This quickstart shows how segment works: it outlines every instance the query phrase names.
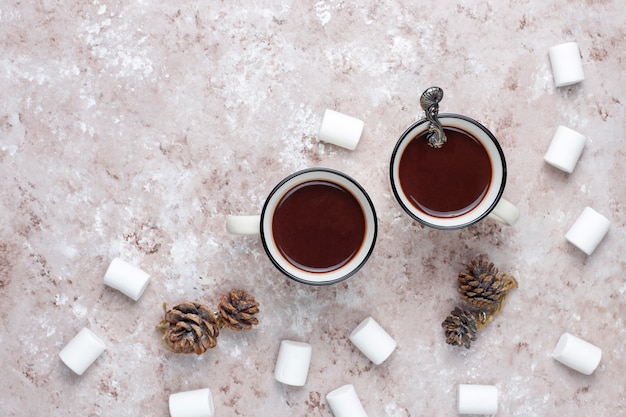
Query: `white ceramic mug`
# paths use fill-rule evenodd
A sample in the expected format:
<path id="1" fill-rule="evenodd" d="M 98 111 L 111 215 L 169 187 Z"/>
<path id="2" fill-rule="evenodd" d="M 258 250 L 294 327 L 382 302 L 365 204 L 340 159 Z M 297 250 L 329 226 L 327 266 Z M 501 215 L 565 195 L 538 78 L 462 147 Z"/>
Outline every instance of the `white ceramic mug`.
<path id="1" fill-rule="evenodd" d="M 299 171 L 287 177 L 274 187 L 265 202 L 260 215 L 246 216 L 227 216 L 226 230 L 233 234 L 260 234 L 265 251 L 276 268 L 293 280 L 310 285 L 325 285 L 339 282 L 353 275 L 365 264 L 373 250 L 377 234 L 377 218 L 373 204 L 366 192 L 355 180 L 342 172 L 325 168 L 312 168 Z"/>
<path id="2" fill-rule="evenodd" d="M 439 229 L 457 229 L 473 225 L 487 216 L 506 225 L 514 225 L 519 217 L 519 211 L 512 203 L 502 198 L 507 176 L 506 161 L 501 147 L 492 133 L 480 123 L 466 116 L 454 114 L 440 114 L 438 118 L 447 134 L 453 133 L 467 138 L 477 152 L 484 154 L 482 158 L 489 161 L 490 174 L 485 161 L 484 184 L 480 184 L 481 190 L 474 195 L 460 196 L 473 202 L 457 209 L 430 209 L 421 203 L 408 187 L 409 177 L 419 185 L 430 181 L 428 196 L 436 197 L 445 204 L 456 194 L 464 190 L 464 181 L 468 181 L 476 168 L 476 159 L 468 153 L 461 153 L 445 147 L 456 146 L 455 137 L 449 138 L 441 149 L 429 148 L 417 148 L 418 141 L 424 141 L 429 125 L 427 118 L 420 120 L 411 125 L 401 136 L 395 145 L 390 162 L 390 177 L 392 190 L 401 207 L 414 219 L 427 226 Z M 426 164 L 421 158 L 420 152 L 440 152 L 449 152 L 450 166 L 459 167 L 459 172 L 453 174 L 442 165 L 442 169 L 432 170 L 427 175 Z M 408 156 L 412 154 L 417 156 L 412 159 Z M 449 185 L 437 186 L 440 183 Z"/>

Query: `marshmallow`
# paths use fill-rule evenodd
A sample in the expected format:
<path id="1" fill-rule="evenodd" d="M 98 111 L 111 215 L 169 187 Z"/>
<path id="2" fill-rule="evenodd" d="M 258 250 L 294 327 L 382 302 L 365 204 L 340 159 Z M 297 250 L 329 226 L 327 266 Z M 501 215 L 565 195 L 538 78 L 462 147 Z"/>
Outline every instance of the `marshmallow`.
<path id="1" fill-rule="evenodd" d="M 558 342 L 553 354 L 553 358 L 563 364 L 577 371 L 586 375 L 591 375 L 597 367 L 601 359 L 602 353 L 600 348 L 588 342 L 568 333 L 563 333 Z"/>
<path id="2" fill-rule="evenodd" d="M 586 138 L 578 132 L 563 126 L 558 126 L 547 151 L 544 157 L 545 162 L 568 173 L 572 173 L 586 144 Z"/>
<path id="3" fill-rule="evenodd" d="M 579 48 L 577 42 L 568 42 L 554 46 L 549 49 L 549 55 L 556 87 L 560 87 L 572 85 L 580 82 L 584 80 L 584 76 Z"/>
<path id="4" fill-rule="evenodd" d="M 366 412 L 363 407 L 353 385 L 347 384 L 327 394 L 326 399 L 335 417 L 368 417 Z"/>
<path id="5" fill-rule="evenodd" d="M 326 109 L 323 117 L 318 136 L 319 140 L 325 142 L 333 144 L 350 150 L 354 150 L 358 144 L 363 130 L 364 122 L 353 117 L 328 109 Z"/>
<path id="6" fill-rule="evenodd" d="M 282 340 L 275 368 L 275 379 L 284 384 L 295 386 L 304 386 L 307 378 L 312 352 L 312 346 L 306 343 L 286 340 Z"/>
<path id="7" fill-rule="evenodd" d="M 114 258 L 107 270 L 104 277 L 104 283 L 109 286 L 120 291 L 129 297 L 136 301 L 140 298 L 148 285 L 150 280 L 150 275 L 138 268 L 130 264 L 119 258 Z"/>
<path id="8" fill-rule="evenodd" d="M 473 414 L 492 415 L 497 413 L 498 405 L 498 392 L 496 386 L 490 385 L 460 384 L 458 388 L 458 414 Z"/>
<path id="9" fill-rule="evenodd" d="M 565 236 L 568 241 L 580 249 L 588 255 L 592 254 L 609 230 L 611 222 L 608 219 L 596 211 L 589 207 L 585 208 L 576 221 L 571 227 Z"/>
<path id="10" fill-rule="evenodd" d="M 211 392 L 207 387 L 206 389 L 202 389 L 180 392 L 169 395 L 169 411 L 171 417 L 214 417 L 214 404 Z"/>
<path id="11" fill-rule="evenodd" d="M 226 229 L 228 233 L 236 235 L 247 235 L 260 234 L 260 215 L 249 215 L 245 216 L 235 215 L 229 215 L 226 219 Z"/>
<path id="12" fill-rule="evenodd" d="M 372 317 L 368 317 L 359 324 L 351 333 L 349 338 L 358 349 L 375 364 L 379 365 L 387 359 L 398 345 L 395 341 Z"/>
<path id="13" fill-rule="evenodd" d="M 60 359 L 74 372 L 81 376 L 89 366 L 105 351 L 106 347 L 104 343 L 97 335 L 87 328 L 83 328 L 61 351 L 59 354 Z"/>

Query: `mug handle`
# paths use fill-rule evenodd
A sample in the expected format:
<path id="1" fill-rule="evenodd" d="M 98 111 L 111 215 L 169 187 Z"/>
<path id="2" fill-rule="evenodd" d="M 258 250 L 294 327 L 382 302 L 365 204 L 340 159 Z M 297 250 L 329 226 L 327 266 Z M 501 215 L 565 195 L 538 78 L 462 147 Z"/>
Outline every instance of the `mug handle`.
<path id="1" fill-rule="evenodd" d="M 513 226 L 518 221 L 520 214 L 518 208 L 507 200 L 503 198 L 501 198 L 495 208 L 486 216 L 503 224 Z"/>
<path id="2" fill-rule="evenodd" d="M 260 215 L 229 215 L 226 219 L 226 229 L 228 233 L 236 235 L 249 235 L 260 234 Z"/>

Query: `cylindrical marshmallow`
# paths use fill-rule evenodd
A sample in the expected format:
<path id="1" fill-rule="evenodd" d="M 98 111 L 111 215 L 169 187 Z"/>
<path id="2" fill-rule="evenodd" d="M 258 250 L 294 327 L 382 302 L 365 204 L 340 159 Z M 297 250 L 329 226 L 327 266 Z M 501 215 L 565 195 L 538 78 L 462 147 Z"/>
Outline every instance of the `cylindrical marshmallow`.
<path id="1" fill-rule="evenodd" d="M 558 126 L 547 151 L 544 157 L 545 162 L 568 173 L 572 173 L 586 144 L 586 137 L 577 132 L 564 126 Z"/>
<path id="2" fill-rule="evenodd" d="M 247 235 L 260 234 L 260 215 L 229 215 L 226 219 L 226 229 L 228 233 L 236 235 Z"/>
<path id="3" fill-rule="evenodd" d="M 369 359 L 375 364 L 379 365 L 388 358 L 397 346 L 396 342 L 372 317 L 368 317 L 359 324 L 351 333 L 349 338 L 356 347 Z"/>
<path id="4" fill-rule="evenodd" d="M 553 358 L 563 364 L 573 369 L 586 375 L 591 375 L 600 363 L 602 352 L 600 348 L 586 341 L 568 333 L 563 333 L 558 342 L 553 354 Z"/>
<path id="5" fill-rule="evenodd" d="M 295 386 L 304 386 L 307 378 L 312 352 L 312 346 L 308 343 L 286 340 L 282 340 L 275 368 L 275 379 L 284 384 Z"/>
<path id="6" fill-rule="evenodd" d="M 553 74 L 556 87 L 560 87 L 572 85 L 584 81 L 584 76 L 579 48 L 577 42 L 569 42 L 556 45 L 549 49 L 549 55 Z"/>
<path id="7" fill-rule="evenodd" d="M 497 413 L 498 405 L 498 394 L 497 387 L 490 385 L 464 384 L 460 384 L 458 388 L 458 414 L 469 414 L 492 415 Z"/>
<path id="8" fill-rule="evenodd" d="M 195 390 L 180 392 L 169 395 L 169 411 L 171 417 L 214 417 L 214 404 L 211 392 L 208 388 Z"/>
<path id="9" fill-rule="evenodd" d="M 114 258 L 107 270 L 104 277 L 104 283 L 109 286 L 120 291 L 129 297 L 136 301 L 140 298 L 148 285 L 150 280 L 150 275 L 142 270 L 119 258 Z"/>
<path id="10" fill-rule="evenodd" d="M 106 347 L 103 341 L 93 332 L 89 328 L 84 328 L 60 351 L 59 356 L 64 363 L 74 372 L 81 376 L 89 366 L 105 351 Z"/>
<path id="11" fill-rule="evenodd" d="M 568 241 L 580 249 L 588 255 L 592 254 L 609 230 L 611 222 L 606 217 L 589 207 L 585 207 L 583 211 L 568 231 L 565 236 Z"/>
<path id="12" fill-rule="evenodd" d="M 367 417 L 367 414 L 352 384 L 347 384 L 327 394 L 326 399 L 335 417 Z"/>
<path id="13" fill-rule="evenodd" d="M 350 150 L 354 150 L 358 144 L 364 127 L 364 122 L 356 118 L 328 109 L 326 109 L 323 117 L 318 136 L 319 140 L 339 146 L 343 147 Z"/>

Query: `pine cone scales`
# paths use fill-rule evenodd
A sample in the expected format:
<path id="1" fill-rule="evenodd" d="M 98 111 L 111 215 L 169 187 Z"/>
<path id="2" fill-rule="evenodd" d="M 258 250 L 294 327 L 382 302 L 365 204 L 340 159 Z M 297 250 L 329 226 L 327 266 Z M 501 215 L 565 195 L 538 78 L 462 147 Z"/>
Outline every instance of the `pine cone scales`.
<path id="1" fill-rule="evenodd" d="M 223 325 L 235 331 L 248 330 L 254 325 L 258 325 L 258 320 L 254 315 L 259 312 L 259 303 L 249 294 L 243 290 L 232 290 L 227 294 L 222 296 L 218 308 L 218 313 Z"/>
<path id="2" fill-rule="evenodd" d="M 466 271 L 458 274 L 458 290 L 461 294 L 461 298 L 474 308 L 482 312 L 489 313 L 493 313 L 497 311 L 501 308 L 509 290 L 518 287 L 518 283 L 514 277 L 508 274 L 498 272 L 493 263 L 490 263 L 480 258 L 471 261 L 466 267 Z"/>
<path id="3" fill-rule="evenodd" d="M 167 349 L 176 353 L 190 353 L 201 354 L 217 345 L 217 338 L 222 327 L 227 327 L 233 330 L 248 330 L 260 322 L 254 315 L 259 312 L 259 304 L 250 294 L 243 290 L 233 290 L 221 297 L 221 301 L 218 307 L 218 312 L 215 313 L 204 305 L 197 302 L 182 302 L 168 311 L 164 303 L 165 315 L 157 327 L 162 333 L 162 341 Z"/>
<path id="4" fill-rule="evenodd" d="M 464 271 L 458 274 L 458 291 L 465 307 L 456 307 L 444 321 L 441 326 L 445 329 L 446 340 L 448 344 L 470 348 L 472 342 L 475 338 L 477 331 L 486 327 L 501 310 L 511 289 L 518 287 L 518 282 L 511 274 L 499 273 L 497 268 L 481 256 L 467 264 Z"/>
<path id="5" fill-rule="evenodd" d="M 163 341 L 167 348 L 172 351 L 178 353 L 189 353 L 202 354 L 207 350 L 216 346 L 220 328 L 217 318 L 214 313 L 205 306 L 196 302 L 183 302 L 166 311 L 165 315 L 159 326 L 163 333 Z"/>
<path id="6" fill-rule="evenodd" d="M 456 307 L 445 320 L 441 325 L 444 329 L 447 343 L 456 346 L 463 346 L 469 349 L 478 329 L 476 319 L 474 315 L 470 311 L 464 310 L 459 307 Z"/>

